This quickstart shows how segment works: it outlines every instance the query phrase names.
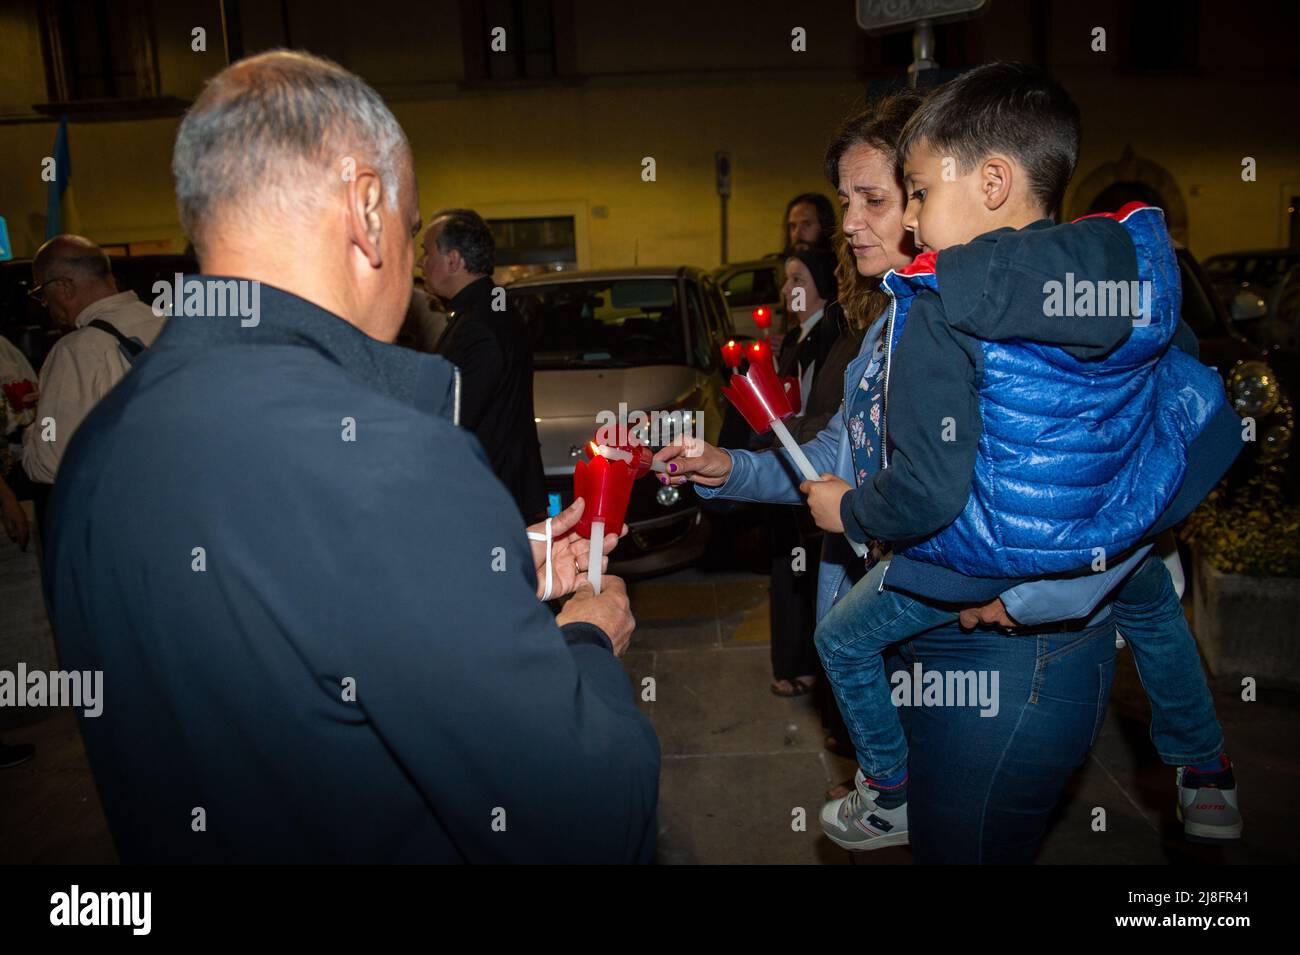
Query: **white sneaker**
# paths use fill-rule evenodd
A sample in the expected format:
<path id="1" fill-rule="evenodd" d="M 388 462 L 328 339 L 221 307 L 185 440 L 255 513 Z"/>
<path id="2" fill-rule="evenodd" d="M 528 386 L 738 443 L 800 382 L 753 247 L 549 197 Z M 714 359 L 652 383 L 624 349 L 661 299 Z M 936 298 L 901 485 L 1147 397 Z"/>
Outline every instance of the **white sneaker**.
<path id="1" fill-rule="evenodd" d="M 850 851 L 866 851 L 909 843 L 906 803 L 889 810 L 877 807 L 878 792 L 867 785 L 864 774 L 859 768 L 854 777 L 855 789 L 849 795 L 826 803 L 821 811 L 820 818 L 823 831 L 834 843 Z"/>
<path id="2" fill-rule="evenodd" d="M 1192 841 L 1219 841 L 1240 839 L 1243 828 L 1235 779 L 1230 766 L 1222 772 L 1208 776 L 1190 771 L 1188 767 L 1179 767 L 1176 772 L 1178 799 L 1176 810 L 1177 818 L 1183 823 L 1185 835 Z"/>

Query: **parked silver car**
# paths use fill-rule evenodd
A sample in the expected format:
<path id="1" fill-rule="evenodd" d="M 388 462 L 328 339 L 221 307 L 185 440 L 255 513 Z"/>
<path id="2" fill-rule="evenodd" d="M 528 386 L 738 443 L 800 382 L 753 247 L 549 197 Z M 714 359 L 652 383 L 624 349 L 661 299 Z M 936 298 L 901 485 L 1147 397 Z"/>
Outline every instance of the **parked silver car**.
<path id="1" fill-rule="evenodd" d="M 726 300 L 735 330 L 739 334 L 751 337 L 760 337 L 761 333 L 756 321 L 759 310 L 766 310 L 772 333 L 783 333 L 785 320 L 784 307 L 780 291 L 785 281 L 783 260 L 775 255 L 762 259 L 729 264 L 716 270 L 712 273 Z"/>
<path id="2" fill-rule="evenodd" d="M 655 447 L 671 440 L 673 427 L 683 426 L 712 442 L 717 436 L 725 410 L 720 388 L 724 382 L 720 348 L 734 333 L 724 298 L 713 279 L 703 270 L 686 266 L 557 273 L 520 279 L 507 287 L 507 295 L 528 328 L 534 360 L 534 400 L 551 513 L 572 502 L 574 465 L 598 427 L 621 420 L 631 425 L 646 424 L 648 442 Z M 626 516 L 630 532 L 611 557 L 611 572 L 629 576 L 658 572 L 688 564 L 701 554 L 708 540 L 709 526 L 691 487 L 665 488 L 649 475 L 636 482 Z"/>

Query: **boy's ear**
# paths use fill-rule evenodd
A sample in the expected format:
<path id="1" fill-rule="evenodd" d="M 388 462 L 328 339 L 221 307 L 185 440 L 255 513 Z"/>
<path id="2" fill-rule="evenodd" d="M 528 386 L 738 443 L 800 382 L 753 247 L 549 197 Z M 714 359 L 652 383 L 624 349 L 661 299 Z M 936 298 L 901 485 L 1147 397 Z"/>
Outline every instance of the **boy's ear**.
<path id="1" fill-rule="evenodd" d="M 1005 156 L 993 155 L 988 157 L 981 163 L 979 173 L 979 187 L 984 205 L 988 211 L 995 211 L 1003 206 L 1010 198 L 1015 174 L 1013 163 Z"/>

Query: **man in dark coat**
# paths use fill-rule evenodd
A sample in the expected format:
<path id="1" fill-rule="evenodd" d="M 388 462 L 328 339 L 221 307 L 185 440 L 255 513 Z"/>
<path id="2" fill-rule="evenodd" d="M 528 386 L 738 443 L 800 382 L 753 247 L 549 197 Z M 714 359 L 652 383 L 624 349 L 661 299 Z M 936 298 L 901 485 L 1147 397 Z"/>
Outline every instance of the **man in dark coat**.
<path id="1" fill-rule="evenodd" d="M 459 368 L 462 391 L 459 420 L 479 437 L 494 472 L 512 494 L 525 518 L 532 521 L 546 514 L 543 468 L 534 413 L 532 356 L 522 322 L 506 298 L 505 290 L 494 283 L 495 245 L 490 227 L 474 210 L 451 208 L 434 214 L 423 241 L 422 270 L 427 287 L 448 302 L 449 323 L 436 351 Z"/>
<path id="2" fill-rule="evenodd" d="M 618 660 L 633 627 L 622 582 L 608 578 L 598 597 L 580 574 L 587 554 L 570 540 L 555 546 L 556 593 L 577 591 L 556 618 L 537 596 L 539 554 L 526 540 L 516 506 L 488 468 L 477 440 L 455 425 L 456 376 L 446 361 L 392 345 L 409 302 L 420 211 L 408 145 L 396 121 L 372 89 L 337 65 L 302 54 L 274 51 L 232 65 L 212 80 L 180 125 L 173 162 L 181 214 L 205 274 L 187 279 L 163 334 L 86 420 L 70 443 L 52 499 L 44 580 L 65 668 L 103 671 L 103 712 L 80 723 L 109 825 L 123 862 L 259 862 L 650 861 L 654 848 L 659 746 Z"/>

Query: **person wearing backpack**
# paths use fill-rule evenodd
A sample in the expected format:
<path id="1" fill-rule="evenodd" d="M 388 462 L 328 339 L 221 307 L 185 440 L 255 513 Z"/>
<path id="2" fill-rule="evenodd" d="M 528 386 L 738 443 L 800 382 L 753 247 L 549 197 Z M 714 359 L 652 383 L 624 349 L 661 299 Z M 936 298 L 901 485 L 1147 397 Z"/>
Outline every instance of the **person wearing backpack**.
<path id="1" fill-rule="evenodd" d="M 54 237 L 40 247 L 33 261 L 33 286 L 28 295 L 47 308 L 53 320 L 67 332 L 52 347 L 40 371 L 38 400 L 35 419 L 23 438 L 23 467 L 30 479 L 37 484 L 52 485 L 68 441 L 91 409 L 117 384 L 161 330 L 164 321 L 132 291 L 118 291 L 106 254 L 94 242 L 81 236 L 66 234 Z"/>

